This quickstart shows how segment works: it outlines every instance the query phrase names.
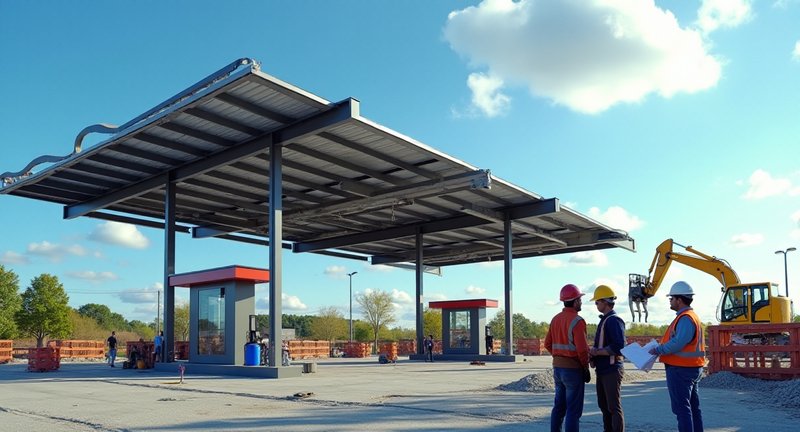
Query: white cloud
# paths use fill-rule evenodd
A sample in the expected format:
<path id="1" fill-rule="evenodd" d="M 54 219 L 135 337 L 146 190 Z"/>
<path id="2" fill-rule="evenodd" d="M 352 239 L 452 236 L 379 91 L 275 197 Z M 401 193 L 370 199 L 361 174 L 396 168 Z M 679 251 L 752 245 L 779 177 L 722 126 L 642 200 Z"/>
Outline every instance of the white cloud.
<path id="1" fill-rule="evenodd" d="M 409 294 L 404 291 L 396 290 L 398 289 L 393 289 L 391 295 L 394 303 L 403 304 L 412 304 L 413 300 Z"/>
<path id="2" fill-rule="evenodd" d="M 751 0 L 703 0 L 702 4 L 698 12 L 697 25 L 704 33 L 709 33 L 720 28 L 733 28 L 751 20 L 753 16 Z"/>
<path id="3" fill-rule="evenodd" d="M 472 93 L 472 104 L 484 114 L 488 117 L 495 117 L 505 112 L 510 104 L 510 98 L 499 90 L 503 87 L 503 80 L 499 77 L 488 75 L 481 73 L 473 73 L 468 76 L 467 84 Z"/>
<path id="4" fill-rule="evenodd" d="M 764 239 L 763 234 L 753 233 L 741 233 L 743 234 L 738 234 L 731 237 L 730 242 L 733 245 L 737 247 L 747 247 L 757 245 L 762 243 Z"/>
<path id="5" fill-rule="evenodd" d="M 613 228 L 631 232 L 641 228 L 644 224 L 639 217 L 628 213 L 624 208 L 617 206 L 611 206 L 603 213 L 599 208 L 595 207 L 590 208 L 588 212 L 589 216 Z"/>
<path id="6" fill-rule="evenodd" d="M 375 264 L 377 265 L 368 265 L 364 267 L 369 271 L 376 272 L 391 272 L 397 269 L 398 267 L 380 264 Z"/>
<path id="7" fill-rule="evenodd" d="M 96 226 L 94 230 L 89 234 L 88 238 L 93 241 L 135 249 L 144 249 L 148 247 L 150 242 L 134 225 L 111 221 L 108 221 Z"/>
<path id="8" fill-rule="evenodd" d="M 790 237 L 795 240 L 800 240 L 800 229 L 792 229 L 794 230 L 790 231 Z"/>
<path id="9" fill-rule="evenodd" d="M 118 276 L 112 272 L 105 272 L 83 271 L 72 271 L 67 273 L 67 275 L 74 278 L 79 279 L 85 280 L 93 282 L 100 282 L 116 280 L 118 279 Z"/>
<path id="10" fill-rule="evenodd" d="M 798 227 L 800 227 L 800 210 L 798 210 L 791 215 L 791 219 L 795 222 L 798 223 Z"/>
<path id="11" fill-rule="evenodd" d="M 800 40 L 797 40 L 799 41 L 795 42 L 794 48 L 792 52 L 792 58 L 796 61 L 800 61 Z"/>
<path id="12" fill-rule="evenodd" d="M 498 268 L 503 267 L 504 263 L 504 261 L 500 260 L 496 260 L 492 261 L 483 261 L 478 263 L 478 266 L 485 268 Z"/>
<path id="13" fill-rule="evenodd" d="M 433 294 L 428 294 L 424 295 L 424 300 L 426 303 L 429 302 L 444 301 L 448 300 L 448 298 L 445 294 L 439 293 L 435 293 Z"/>
<path id="14" fill-rule="evenodd" d="M 79 245 L 64 246 L 57 244 L 55 244 L 45 241 L 38 243 L 30 243 L 27 248 L 26 254 L 45 257 L 56 262 L 62 260 L 66 255 L 85 256 L 87 252 L 83 247 Z"/>
<path id="15" fill-rule="evenodd" d="M 793 196 L 800 194 L 800 187 L 793 186 L 791 180 L 784 178 L 773 178 L 769 172 L 761 169 L 756 169 L 751 175 L 748 180 L 749 188 L 743 197 L 746 199 L 759 199 L 786 194 Z"/>
<path id="16" fill-rule="evenodd" d="M 282 296 L 282 300 L 283 308 L 289 310 L 302 311 L 308 309 L 307 305 L 302 302 L 297 296 L 292 296 L 284 293 Z"/>
<path id="17" fill-rule="evenodd" d="M 152 285 L 143 289 L 129 289 L 119 293 L 120 300 L 125 303 L 142 304 L 152 304 L 152 306 L 147 306 L 146 311 L 155 313 L 155 308 L 158 301 L 158 292 L 162 290 L 163 286 L 163 283 L 157 282 Z M 163 306 L 163 296 L 162 298 L 162 308 Z"/>
<path id="18" fill-rule="evenodd" d="M 466 288 L 465 289 L 465 293 L 469 294 L 470 295 L 480 295 L 484 294 L 486 290 L 484 288 L 476 286 L 471 285 Z"/>
<path id="19" fill-rule="evenodd" d="M 567 0 L 546 2 L 530 0 L 486 0 L 478 5 L 451 12 L 443 32 L 452 49 L 467 57 L 472 68 L 485 68 L 489 71 L 481 75 L 493 79 L 478 89 L 485 91 L 482 99 L 473 89 L 473 100 L 477 108 L 502 106 L 508 102 L 499 84 L 524 85 L 535 95 L 584 113 L 599 113 L 616 104 L 638 102 L 653 92 L 667 98 L 677 93 L 693 93 L 713 87 L 721 75 L 721 62 L 708 53 L 701 32 L 681 27 L 672 13 L 656 6 L 653 0 Z M 476 74 L 469 77 L 474 82 Z"/>
<path id="20" fill-rule="evenodd" d="M 16 264 L 27 264 L 31 261 L 23 255 L 16 252 L 10 251 L 6 251 L 0 258 L 0 264 L 5 264 L 9 265 Z"/>
<path id="21" fill-rule="evenodd" d="M 565 266 L 564 262 L 558 259 L 553 258 L 545 257 L 542 262 L 543 266 L 547 268 L 560 268 Z"/>
<path id="22" fill-rule="evenodd" d="M 327 267 L 324 271 L 324 274 L 328 276 L 333 278 L 340 279 L 346 277 L 347 271 L 346 267 L 342 266 L 335 265 Z"/>
<path id="23" fill-rule="evenodd" d="M 579 265 L 590 266 L 596 266 L 600 267 L 608 265 L 608 259 L 606 255 L 602 252 L 598 251 L 589 251 L 585 252 L 581 252 L 575 253 L 569 258 L 569 262 Z"/>

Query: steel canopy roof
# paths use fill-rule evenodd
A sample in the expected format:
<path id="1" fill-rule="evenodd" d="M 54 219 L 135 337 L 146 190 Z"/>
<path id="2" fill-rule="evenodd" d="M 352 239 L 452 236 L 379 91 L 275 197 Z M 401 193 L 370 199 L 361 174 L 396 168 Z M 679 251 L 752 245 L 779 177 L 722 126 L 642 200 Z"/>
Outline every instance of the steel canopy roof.
<path id="1" fill-rule="evenodd" d="M 335 104 L 262 72 L 256 61 L 242 58 L 122 126 L 94 125 L 79 133 L 73 153 L 63 158 L 39 157 L 20 172 L 4 172 L 1 193 L 64 204 L 64 218 L 85 216 L 155 227 L 164 227 L 166 183 L 176 183 L 176 230 L 192 233 L 193 237 L 216 237 L 261 244 L 268 238 L 269 144 L 282 143 L 283 247 L 298 252 L 313 252 L 372 261 L 373 265 L 415 262 L 415 235 L 423 234 L 425 266 L 438 266 L 503 259 L 504 222 L 510 220 L 515 258 L 619 247 L 634 251 L 634 240 L 623 231 L 614 229 L 559 204 L 557 197 L 546 199 L 360 116 L 358 100 L 348 98 Z M 81 152 L 82 137 L 95 132 L 112 133 L 110 138 Z M 33 174 L 32 169 L 43 161 L 53 164 Z"/>

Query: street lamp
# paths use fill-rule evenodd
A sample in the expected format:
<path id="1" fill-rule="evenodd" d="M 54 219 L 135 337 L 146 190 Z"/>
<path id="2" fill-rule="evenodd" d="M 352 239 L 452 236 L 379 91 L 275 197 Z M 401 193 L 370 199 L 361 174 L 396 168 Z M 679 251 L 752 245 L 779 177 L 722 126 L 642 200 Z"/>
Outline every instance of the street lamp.
<path id="1" fill-rule="evenodd" d="M 350 309 L 349 316 L 350 314 L 349 323 L 349 342 L 353 342 L 353 330 L 352 307 L 352 277 L 359 272 L 355 271 L 347 274 L 349 278 L 350 300 Z"/>
<path id="2" fill-rule="evenodd" d="M 797 249 L 794 247 L 789 247 L 788 249 L 775 251 L 775 254 L 783 254 L 784 258 L 785 280 L 786 295 L 787 299 L 789 297 L 788 290 L 788 277 L 787 258 L 787 254 L 792 251 L 794 251 Z"/>

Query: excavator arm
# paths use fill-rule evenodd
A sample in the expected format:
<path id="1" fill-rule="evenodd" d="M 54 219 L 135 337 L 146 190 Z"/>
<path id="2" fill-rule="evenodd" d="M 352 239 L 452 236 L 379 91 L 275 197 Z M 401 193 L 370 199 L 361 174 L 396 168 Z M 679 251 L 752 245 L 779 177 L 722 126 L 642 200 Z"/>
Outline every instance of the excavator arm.
<path id="1" fill-rule="evenodd" d="M 673 261 L 678 262 L 706 273 L 713 276 L 721 283 L 723 292 L 726 286 L 739 284 L 741 282 L 738 276 L 728 263 L 723 260 L 703 253 L 694 249 L 690 246 L 685 246 L 675 242 L 671 239 L 667 239 L 657 247 L 643 290 L 644 295 L 648 298 L 654 296 L 660 287 L 666 273 Z M 673 251 L 673 244 L 685 249 L 689 254 Z"/>

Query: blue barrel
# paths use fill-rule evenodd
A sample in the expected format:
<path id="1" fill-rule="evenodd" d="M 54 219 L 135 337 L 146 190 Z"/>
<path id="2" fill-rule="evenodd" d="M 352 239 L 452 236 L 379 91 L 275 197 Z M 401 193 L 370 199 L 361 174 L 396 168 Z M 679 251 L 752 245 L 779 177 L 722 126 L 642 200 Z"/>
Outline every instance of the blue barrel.
<path id="1" fill-rule="evenodd" d="M 245 355 L 244 366 L 256 366 L 260 365 L 261 352 L 261 348 L 259 344 L 255 343 L 246 343 L 245 346 Z"/>

